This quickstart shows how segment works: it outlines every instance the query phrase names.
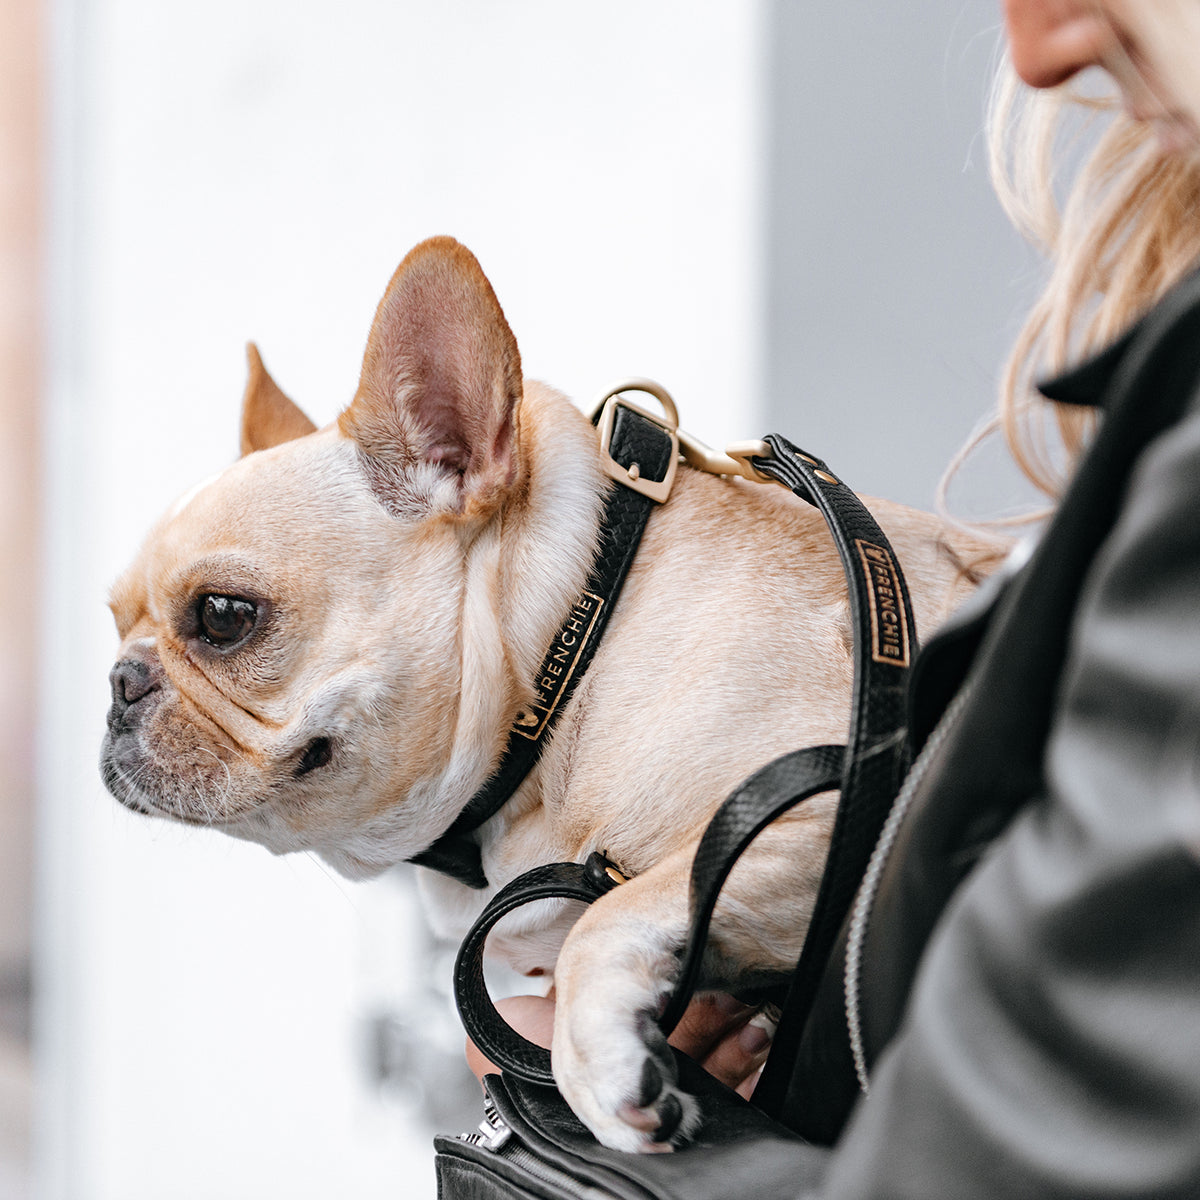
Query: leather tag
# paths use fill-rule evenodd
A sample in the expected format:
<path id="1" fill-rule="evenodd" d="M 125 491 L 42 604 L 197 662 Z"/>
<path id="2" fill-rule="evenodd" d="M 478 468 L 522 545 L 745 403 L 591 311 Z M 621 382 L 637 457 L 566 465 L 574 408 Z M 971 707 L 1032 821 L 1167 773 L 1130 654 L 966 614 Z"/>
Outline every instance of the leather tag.
<path id="1" fill-rule="evenodd" d="M 513 732 L 534 741 L 538 739 L 561 701 L 568 682 L 574 673 L 604 603 L 603 597 L 585 590 L 574 605 L 568 617 L 554 639 L 539 671 L 536 683 L 536 696 L 533 703 L 521 709 L 514 722 Z"/>
<path id="2" fill-rule="evenodd" d="M 873 662 L 908 667 L 910 663 L 910 654 L 904 598 L 894 560 L 888 549 L 857 538 L 855 542 L 864 570 L 870 603 Z"/>

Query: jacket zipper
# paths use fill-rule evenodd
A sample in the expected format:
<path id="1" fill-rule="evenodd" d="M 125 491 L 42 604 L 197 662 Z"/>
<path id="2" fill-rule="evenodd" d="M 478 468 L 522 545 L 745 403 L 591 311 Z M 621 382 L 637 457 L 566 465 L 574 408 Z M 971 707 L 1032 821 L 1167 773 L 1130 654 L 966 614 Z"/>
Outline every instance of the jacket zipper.
<path id="1" fill-rule="evenodd" d="M 970 672 L 949 704 L 902 784 L 892 805 L 855 899 L 847 943 L 844 983 L 845 1006 L 850 1045 L 860 1089 L 865 1094 L 870 1091 L 861 1016 L 861 964 L 868 924 L 882 875 L 912 801 L 936 754 L 956 727 L 962 711 L 976 690 L 979 672 Z M 1044 531 L 1040 530 L 1021 539 L 984 586 L 992 588 L 988 607 L 993 613 L 999 601 L 1031 559 Z"/>
<path id="2" fill-rule="evenodd" d="M 957 693 L 912 766 L 893 802 L 855 899 L 847 941 L 844 981 L 845 1004 L 848 1034 L 856 1074 L 862 1093 L 869 1094 L 869 1079 L 861 1016 L 861 966 L 867 928 L 875 898 L 886 865 L 912 801 L 934 758 L 957 724 L 959 716 L 974 689 L 965 685 Z"/>

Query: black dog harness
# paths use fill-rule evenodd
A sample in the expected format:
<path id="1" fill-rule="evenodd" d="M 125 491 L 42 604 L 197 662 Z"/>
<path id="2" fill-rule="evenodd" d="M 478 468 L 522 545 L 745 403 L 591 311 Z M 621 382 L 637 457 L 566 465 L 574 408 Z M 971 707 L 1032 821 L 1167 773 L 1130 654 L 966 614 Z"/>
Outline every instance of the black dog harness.
<path id="1" fill-rule="evenodd" d="M 543 751 L 558 718 L 594 656 L 639 545 L 650 511 L 669 497 L 680 451 L 676 409 L 668 393 L 649 381 L 629 381 L 606 393 L 592 419 L 599 423 L 602 464 L 613 481 L 606 496 L 600 530 L 600 544 L 588 580 L 546 654 L 538 674 L 534 701 L 517 714 L 498 768 L 443 835 L 410 861 L 439 871 L 477 890 L 487 887 L 479 845 L 469 836 L 510 800 Z M 621 391 L 646 390 L 662 402 L 667 418 L 655 417 L 621 397 Z"/>

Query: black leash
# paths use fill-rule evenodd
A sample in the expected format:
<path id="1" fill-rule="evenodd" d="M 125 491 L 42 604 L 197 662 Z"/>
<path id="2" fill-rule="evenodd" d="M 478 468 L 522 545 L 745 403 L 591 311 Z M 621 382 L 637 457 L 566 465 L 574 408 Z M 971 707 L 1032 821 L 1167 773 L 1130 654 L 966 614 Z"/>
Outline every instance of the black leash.
<path id="1" fill-rule="evenodd" d="M 720 889 L 740 854 L 766 825 L 789 809 L 815 795 L 841 787 L 841 797 L 821 885 L 801 956 L 792 976 L 772 1050 L 754 1096 L 755 1104 L 779 1117 L 798 1043 L 822 972 L 907 764 L 904 705 L 908 670 L 916 649 L 916 629 L 903 576 L 890 544 L 862 502 L 822 462 L 775 434 L 741 459 L 762 479 L 780 482 L 821 511 L 834 538 L 847 580 L 855 651 L 855 674 L 847 745 L 806 748 L 781 757 L 750 777 L 724 801 L 703 835 L 692 867 L 688 940 L 680 955 L 680 969 L 660 1023 L 668 1034 L 683 1013 L 698 979 L 707 932 Z M 604 857 L 593 854 L 585 864 L 562 863 L 536 868 L 510 883 L 488 905 L 462 944 L 455 966 L 455 992 L 464 1026 L 480 1050 L 498 1066 L 532 1083 L 553 1084 L 549 1053 L 515 1033 L 498 1015 L 483 982 L 482 957 L 488 931 L 504 914 L 530 901 L 558 897 L 590 902 L 619 884 L 621 877 Z"/>

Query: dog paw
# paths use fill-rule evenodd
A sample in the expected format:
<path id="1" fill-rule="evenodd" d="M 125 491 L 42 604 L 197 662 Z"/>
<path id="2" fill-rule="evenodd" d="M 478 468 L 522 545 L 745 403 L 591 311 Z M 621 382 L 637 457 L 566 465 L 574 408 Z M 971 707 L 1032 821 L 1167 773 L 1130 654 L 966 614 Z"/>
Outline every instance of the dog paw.
<path id="1" fill-rule="evenodd" d="M 584 1003 L 575 1008 L 589 1011 L 566 1011 L 560 1003 L 561 1020 L 556 1023 L 553 1058 L 556 1081 L 570 1106 L 603 1145 L 624 1151 L 661 1153 L 687 1141 L 699 1125 L 700 1113 L 696 1100 L 678 1087 L 674 1059 L 664 1036 L 648 1011 L 622 1021 L 615 1012 Z"/>

